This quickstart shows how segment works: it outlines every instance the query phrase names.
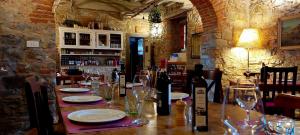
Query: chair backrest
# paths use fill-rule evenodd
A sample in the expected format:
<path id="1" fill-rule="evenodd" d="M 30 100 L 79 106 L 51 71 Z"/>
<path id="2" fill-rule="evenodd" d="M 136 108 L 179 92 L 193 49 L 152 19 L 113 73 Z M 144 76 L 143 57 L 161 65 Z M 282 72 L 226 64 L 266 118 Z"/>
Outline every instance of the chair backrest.
<path id="1" fill-rule="evenodd" d="M 52 122 L 53 124 L 53 119 L 50 112 L 48 104 L 48 97 L 47 86 L 41 86 L 37 79 L 34 77 L 28 77 L 30 78 L 26 78 L 25 89 L 26 98 L 28 106 L 29 115 L 30 119 L 30 127 L 33 128 L 37 128 L 39 134 L 44 135 L 52 134 L 53 133 Z"/>
<path id="2" fill-rule="evenodd" d="M 204 71 L 203 74 L 204 78 L 208 80 L 212 80 L 212 81 L 208 86 L 208 91 L 212 89 L 213 85 L 215 85 L 214 99 L 212 100 L 215 102 L 220 103 L 222 98 L 223 98 L 222 81 L 221 83 L 222 77 L 223 72 L 221 71 L 217 68 L 213 70 L 202 70 Z"/>
<path id="3" fill-rule="evenodd" d="M 291 92 L 293 96 L 294 95 L 295 95 L 296 90 L 297 72 L 297 66 L 293 67 L 273 67 L 263 66 L 261 70 L 261 83 L 259 87 L 263 92 L 263 99 L 265 102 L 268 98 L 269 99 L 273 101 L 275 97 L 278 93 L 284 93 Z M 271 91 L 271 96 L 270 94 Z"/>
<path id="4" fill-rule="evenodd" d="M 214 102 L 220 103 L 223 98 L 222 81 L 221 83 L 222 78 L 222 74 L 224 73 L 217 68 L 213 70 L 203 70 L 203 74 L 204 78 L 208 80 L 212 80 L 212 81 L 208 86 L 208 91 L 210 91 L 213 87 L 213 85 L 215 89 L 213 101 Z M 195 72 L 192 70 L 187 70 L 187 88 L 189 90 L 191 90 L 192 86 L 191 88 L 192 79 L 195 75 Z"/>

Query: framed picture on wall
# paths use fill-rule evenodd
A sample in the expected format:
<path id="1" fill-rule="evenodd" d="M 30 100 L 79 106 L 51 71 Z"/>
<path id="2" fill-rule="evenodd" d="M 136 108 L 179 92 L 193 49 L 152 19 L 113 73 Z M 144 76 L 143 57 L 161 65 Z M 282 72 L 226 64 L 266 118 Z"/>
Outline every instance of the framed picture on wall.
<path id="1" fill-rule="evenodd" d="M 300 49 L 300 14 L 296 14 L 298 15 L 294 15 L 280 18 L 279 20 L 278 31 L 278 40 L 279 46 L 283 49 Z"/>
<path id="2" fill-rule="evenodd" d="M 202 42 L 201 37 L 202 33 L 194 33 L 196 34 L 192 34 L 191 41 L 191 58 L 194 59 L 200 59 L 200 49 Z"/>

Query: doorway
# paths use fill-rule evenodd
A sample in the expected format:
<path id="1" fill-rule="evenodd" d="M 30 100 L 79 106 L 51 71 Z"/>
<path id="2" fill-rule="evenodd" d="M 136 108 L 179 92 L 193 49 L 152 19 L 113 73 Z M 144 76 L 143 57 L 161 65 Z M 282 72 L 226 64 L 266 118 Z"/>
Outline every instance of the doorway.
<path id="1" fill-rule="evenodd" d="M 129 37 L 130 47 L 130 59 L 129 74 L 129 78 L 128 78 L 131 82 L 134 77 L 135 73 L 139 72 L 142 68 L 143 70 L 144 62 L 144 38 L 142 37 Z"/>

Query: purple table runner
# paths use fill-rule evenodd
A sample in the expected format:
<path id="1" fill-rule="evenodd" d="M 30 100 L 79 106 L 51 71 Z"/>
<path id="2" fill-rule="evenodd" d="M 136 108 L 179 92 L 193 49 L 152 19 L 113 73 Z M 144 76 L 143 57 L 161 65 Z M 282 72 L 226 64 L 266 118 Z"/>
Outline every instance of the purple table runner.
<path id="1" fill-rule="evenodd" d="M 103 131 L 111 129 L 121 128 L 136 127 L 138 126 L 134 125 L 131 124 L 133 120 L 132 118 L 126 117 L 120 120 L 112 122 L 99 124 L 88 124 L 73 122 L 67 118 L 68 114 L 72 112 L 62 112 L 62 116 L 66 129 L 67 133 L 83 133 L 90 132 Z"/>

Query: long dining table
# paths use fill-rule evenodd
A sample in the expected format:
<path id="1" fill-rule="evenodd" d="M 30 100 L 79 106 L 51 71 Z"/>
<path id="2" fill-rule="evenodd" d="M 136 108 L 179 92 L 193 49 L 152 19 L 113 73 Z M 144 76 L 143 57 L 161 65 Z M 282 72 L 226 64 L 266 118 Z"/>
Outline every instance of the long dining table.
<path id="1" fill-rule="evenodd" d="M 65 103 L 60 99 L 63 97 L 73 95 L 81 95 L 77 93 L 65 93 L 58 90 L 63 87 L 69 87 L 67 86 L 56 86 L 55 93 L 56 93 L 57 101 L 59 107 L 60 115 L 63 121 L 63 126 L 64 124 L 66 134 L 85 135 L 110 135 L 114 134 L 127 135 L 153 135 L 157 134 L 162 135 L 189 135 L 193 134 L 210 135 L 221 135 L 225 133 L 226 129 L 221 121 L 221 109 L 222 105 L 217 103 L 208 103 L 208 127 L 209 127 L 207 132 L 192 132 L 191 124 L 186 122 L 183 126 L 182 123 L 178 124 L 176 120 L 176 107 L 173 101 L 172 104 L 171 114 L 168 116 L 163 116 L 155 115 L 149 118 L 148 117 L 149 123 L 145 125 L 137 127 L 128 127 L 108 128 L 107 130 L 93 131 L 85 131 L 85 130 L 74 132 L 70 132 L 70 128 L 72 128 L 69 123 L 76 124 L 67 119 L 67 114 L 71 112 L 86 109 L 109 108 L 116 108 L 120 110 L 124 110 L 124 98 L 118 98 L 114 103 L 109 105 L 105 104 L 79 104 L 81 105 L 75 104 L 69 104 Z M 231 111 L 237 114 L 236 116 L 239 117 L 244 116 L 239 114 L 245 114 L 245 112 L 235 105 Z M 154 109 L 156 103 L 152 102 Z M 296 134 L 300 134 L 297 129 Z M 131 115 L 127 117 L 132 117 Z"/>

